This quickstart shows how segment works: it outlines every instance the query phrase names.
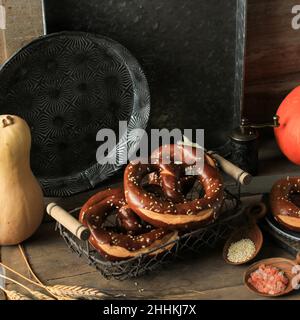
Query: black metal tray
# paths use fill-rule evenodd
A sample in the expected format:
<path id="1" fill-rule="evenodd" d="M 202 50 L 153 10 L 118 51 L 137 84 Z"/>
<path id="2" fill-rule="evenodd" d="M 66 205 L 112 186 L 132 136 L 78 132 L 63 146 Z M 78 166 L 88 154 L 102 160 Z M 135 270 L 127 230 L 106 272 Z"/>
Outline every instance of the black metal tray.
<path id="1" fill-rule="evenodd" d="M 117 153 L 126 144 L 131 147 L 135 141 L 135 137 L 129 133 L 135 128 L 145 128 L 148 120 L 150 108 L 150 99 L 147 81 L 136 59 L 120 44 L 108 38 L 81 32 L 63 32 L 39 38 L 23 48 L 12 57 L 2 68 L 0 72 L 0 114 L 12 114 L 19 115 L 27 121 L 31 129 L 32 135 L 31 165 L 34 172 L 41 182 L 45 196 L 66 196 L 90 189 L 113 174 L 122 165 L 99 165 L 96 160 L 96 152 L 100 142 L 96 142 L 96 134 L 100 128 L 109 128 L 118 133 L 119 120 L 126 120 L 128 124 L 128 133 L 118 137 L 116 148 Z"/>
<path id="2" fill-rule="evenodd" d="M 65 30 L 79 30 L 98 33 L 112 38 L 126 46 L 137 58 L 141 64 L 149 82 L 151 97 L 151 113 L 149 123 L 149 128 L 190 129 L 205 128 L 205 144 L 207 148 L 216 150 L 224 156 L 228 145 L 228 133 L 239 124 L 243 92 L 243 79 L 245 34 L 246 0 L 228 0 L 224 1 L 216 0 L 125 0 L 121 1 L 113 0 L 44 0 L 47 33 Z"/>

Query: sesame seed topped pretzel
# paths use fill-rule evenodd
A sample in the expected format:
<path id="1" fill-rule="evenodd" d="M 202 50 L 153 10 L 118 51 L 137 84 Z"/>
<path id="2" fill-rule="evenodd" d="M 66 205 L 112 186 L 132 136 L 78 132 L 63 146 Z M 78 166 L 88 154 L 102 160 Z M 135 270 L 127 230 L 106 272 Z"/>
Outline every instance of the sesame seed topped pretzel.
<path id="1" fill-rule="evenodd" d="M 185 173 L 185 169 L 192 163 L 196 161 L 197 152 L 196 148 L 192 147 L 174 144 L 168 146 L 170 153 L 170 159 L 171 163 L 166 165 L 161 162 L 161 157 L 164 146 L 155 151 L 152 155 L 152 159 L 158 159 L 150 164 L 143 164 L 140 162 L 132 162 L 126 167 L 124 175 L 124 187 L 126 200 L 130 208 L 143 220 L 157 227 L 161 227 L 171 229 L 190 229 L 205 225 L 215 220 L 223 202 L 224 194 L 222 177 L 215 166 L 214 161 L 206 154 L 202 173 L 200 173 L 195 177 L 203 187 L 205 193 L 203 197 L 190 201 L 186 200 L 183 193 L 183 187 L 180 179 Z M 143 188 L 142 182 L 146 176 L 156 171 L 160 176 L 162 188 L 166 196 L 166 200 L 158 197 Z M 176 164 L 178 160 L 182 160 L 182 164 Z"/>
<path id="2" fill-rule="evenodd" d="M 89 228 L 91 232 L 89 240 L 91 244 L 105 259 L 115 261 L 128 259 L 144 253 L 148 253 L 152 250 L 170 242 L 172 243 L 163 249 L 157 250 L 152 254 L 157 254 L 165 250 L 170 250 L 173 246 L 172 241 L 177 238 L 177 231 L 170 231 L 160 228 L 157 229 L 150 225 L 143 222 L 129 207 L 126 203 L 123 190 L 120 187 L 115 189 L 109 189 L 98 193 L 91 197 L 84 205 L 81 210 L 79 218 L 80 222 Z M 112 215 L 115 219 L 109 223 L 105 224 Z"/>
<path id="3" fill-rule="evenodd" d="M 270 196 L 270 204 L 273 215 L 276 220 L 282 225 L 291 230 L 300 231 L 300 209 L 299 204 L 296 204 L 295 197 L 300 195 L 300 177 L 288 177 L 278 181 L 273 185 Z"/>

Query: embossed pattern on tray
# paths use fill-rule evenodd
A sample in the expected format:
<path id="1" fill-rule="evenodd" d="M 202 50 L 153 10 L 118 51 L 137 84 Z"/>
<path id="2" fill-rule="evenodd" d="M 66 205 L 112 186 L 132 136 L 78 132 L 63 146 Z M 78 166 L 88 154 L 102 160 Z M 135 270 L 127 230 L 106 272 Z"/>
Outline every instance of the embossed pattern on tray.
<path id="1" fill-rule="evenodd" d="M 5 64 L 0 73 L 0 112 L 19 115 L 27 121 L 31 129 L 32 139 L 31 165 L 34 172 L 40 180 L 46 196 L 65 196 L 89 189 L 112 174 L 119 168 L 115 165 L 100 165 L 96 163 L 96 151 L 100 143 L 96 141 L 96 134 L 100 128 L 109 128 L 118 133 L 119 120 L 128 121 L 129 130 L 128 135 L 119 137 L 117 151 L 126 144 L 132 145 L 136 139 L 129 132 L 136 127 L 145 128 L 148 120 L 150 108 L 150 100 L 148 86 L 144 74 L 135 58 L 122 46 L 116 42 L 107 38 L 80 32 L 63 32 L 40 38 L 22 49 Z"/>

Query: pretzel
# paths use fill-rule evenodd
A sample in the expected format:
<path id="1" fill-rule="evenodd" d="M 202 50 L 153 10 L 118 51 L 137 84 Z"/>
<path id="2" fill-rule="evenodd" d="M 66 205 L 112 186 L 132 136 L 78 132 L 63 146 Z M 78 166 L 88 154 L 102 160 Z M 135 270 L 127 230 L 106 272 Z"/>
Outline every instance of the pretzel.
<path id="1" fill-rule="evenodd" d="M 277 221 L 288 229 L 296 231 L 300 231 L 300 208 L 295 202 L 296 199 L 292 199 L 298 194 L 300 194 L 300 177 L 288 177 L 278 181 L 273 185 L 270 196 L 270 204 L 272 212 L 274 217 Z"/>
<path id="2" fill-rule="evenodd" d="M 172 248 L 177 237 L 177 231 L 170 231 L 160 228 L 157 229 L 150 225 L 143 222 L 129 207 L 126 203 L 123 190 L 120 187 L 115 189 L 109 189 L 98 193 L 91 197 L 83 206 L 80 212 L 79 221 L 90 229 L 91 233 L 89 241 L 94 248 L 107 260 L 115 261 L 129 259 L 142 254 L 148 253 L 151 255 L 155 255 Z M 113 225 L 109 224 L 105 225 L 110 216 L 114 217 Z M 170 244 L 161 249 L 153 250 L 170 242 Z"/>
<path id="3" fill-rule="evenodd" d="M 184 174 L 185 169 L 192 163 L 196 163 L 197 157 L 197 152 L 196 148 L 180 145 L 168 145 L 171 164 L 163 164 L 162 156 L 165 145 L 152 153 L 152 164 L 143 164 L 140 162 L 132 162 L 127 165 L 124 174 L 124 188 L 126 201 L 131 209 L 143 220 L 159 228 L 165 228 L 177 230 L 182 229 L 191 229 L 208 224 L 215 220 L 223 201 L 223 183 L 222 178 L 218 171 L 212 158 L 204 154 L 204 165 L 202 173 L 199 173 L 196 177 L 203 187 L 205 193 L 203 197 L 188 202 L 183 195 L 183 187 L 180 179 Z M 163 199 L 149 192 L 141 185 L 146 176 L 154 172 L 159 174 L 163 191 L 167 199 Z M 182 160 L 182 164 L 176 164 L 178 160 Z"/>

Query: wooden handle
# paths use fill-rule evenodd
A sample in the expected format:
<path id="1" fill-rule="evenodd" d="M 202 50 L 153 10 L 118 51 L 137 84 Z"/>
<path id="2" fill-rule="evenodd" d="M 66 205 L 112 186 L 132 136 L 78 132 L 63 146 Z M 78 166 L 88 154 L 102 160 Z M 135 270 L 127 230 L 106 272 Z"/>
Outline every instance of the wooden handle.
<path id="1" fill-rule="evenodd" d="M 218 154 L 212 151 L 207 152 L 216 159 L 219 165 L 224 172 L 235 179 L 237 181 L 243 185 L 247 185 L 251 182 L 252 178 L 252 176 L 248 173 L 241 169 L 235 165 Z"/>
<path id="2" fill-rule="evenodd" d="M 84 226 L 76 219 L 72 216 L 66 211 L 55 203 L 51 203 L 47 206 L 46 210 L 48 214 L 67 229 L 79 239 L 82 240 L 86 240 L 90 237 L 90 233 L 89 229 Z"/>

